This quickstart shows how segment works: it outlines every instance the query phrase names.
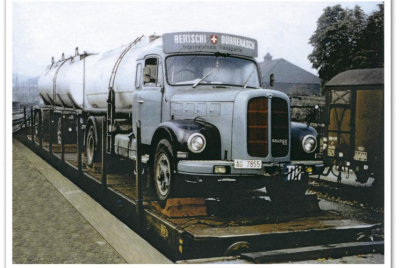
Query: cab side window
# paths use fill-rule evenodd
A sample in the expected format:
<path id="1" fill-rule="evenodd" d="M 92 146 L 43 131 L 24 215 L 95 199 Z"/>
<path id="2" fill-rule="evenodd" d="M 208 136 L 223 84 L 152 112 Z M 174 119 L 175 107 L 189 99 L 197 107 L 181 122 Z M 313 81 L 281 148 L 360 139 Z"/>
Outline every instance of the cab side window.
<path id="1" fill-rule="evenodd" d="M 156 86 L 157 76 L 157 65 L 158 61 L 157 58 L 149 58 L 145 60 L 145 65 L 143 71 L 143 76 L 144 74 L 143 80 L 144 82 L 144 86 Z"/>
<path id="2" fill-rule="evenodd" d="M 158 58 L 149 58 L 145 60 L 145 65 L 143 69 L 143 76 L 144 86 L 155 87 L 155 86 L 160 87 L 161 87 L 163 83 L 162 70 L 162 66 Z"/>

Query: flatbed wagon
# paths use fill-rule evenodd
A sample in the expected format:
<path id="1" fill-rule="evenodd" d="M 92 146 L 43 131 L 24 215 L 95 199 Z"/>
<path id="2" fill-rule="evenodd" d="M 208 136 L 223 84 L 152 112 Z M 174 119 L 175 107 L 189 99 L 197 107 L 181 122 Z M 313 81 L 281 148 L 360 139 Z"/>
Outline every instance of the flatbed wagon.
<path id="1" fill-rule="evenodd" d="M 232 192 L 225 196 L 179 198 L 169 199 L 164 209 L 160 207 L 153 191 L 146 185 L 148 172 L 146 155 L 141 156 L 141 164 L 136 168 L 142 172 L 134 174 L 134 165 L 110 163 L 110 161 L 130 161 L 123 159 L 109 159 L 109 166 L 103 162 L 90 168 L 85 165 L 85 156 L 82 151 L 81 144 L 52 144 L 47 140 L 34 136 L 35 126 L 17 131 L 14 136 L 52 165 L 106 208 L 129 227 L 133 229 L 167 257 L 176 262 L 183 263 L 205 263 L 218 261 L 241 263 L 282 262 L 285 257 L 277 252 L 283 250 L 288 253 L 289 260 L 298 260 L 310 257 L 325 256 L 329 250 L 338 250 L 334 256 L 341 254 L 384 253 L 384 241 L 374 241 L 360 240 L 362 236 L 369 238 L 374 228 L 380 228 L 380 224 L 345 218 L 341 214 L 320 210 L 316 196 L 308 196 L 286 207 L 273 206 L 271 200 L 264 191 Z M 304 249 L 315 254 L 307 254 L 297 249 Z"/>

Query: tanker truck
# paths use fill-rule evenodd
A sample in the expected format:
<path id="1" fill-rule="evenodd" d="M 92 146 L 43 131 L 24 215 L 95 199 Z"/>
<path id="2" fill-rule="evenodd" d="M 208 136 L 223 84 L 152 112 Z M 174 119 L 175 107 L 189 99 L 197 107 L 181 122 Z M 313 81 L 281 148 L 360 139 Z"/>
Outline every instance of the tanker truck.
<path id="1" fill-rule="evenodd" d="M 290 104 L 288 96 L 275 90 L 262 88 L 261 75 L 258 63 L 258 40 L 230 34 L 209 32 L 175 32 L 160 36 L 140 37 L 128 45 L 103 53 L 80 53 L 77 48 L 74 56 L 63 57 L 58 61 L 53 60 L 39 79 L 38 86 L 44 105 L 37 110 L 37 118 L 46 129 L 48 119 L 44 112 L 50 109 L 54 115 L 54 128 L 48 130 L 58 137 L 56 142 L 76 143 L 76 121 L 68 119 L 75 114 L 80 114 L 82 119 L 83 143 L 87 161 L 86 165 L 90 167 L 100 160 L 102 119 L 106 116 L 106 152 L 113 157 L 136 160 L 137 120 L 141 122 L 141 149 L 150 171 L 149 181 L 154 187 L 158 199 L 163 207 L 168 198 L 179 196 L 187 184 L 206 185 L 216 185 L 246 189 L 257 189 L 265 187 L 271 199 L 286 202 L 305 194 L 309 175 L 321 173 L 323 166 L 321 161 L 316 159 L 317 133 L 311 126 L 290 122 Z M 62 124 L 67 124 L 68 135 L 60 137 Z"/>

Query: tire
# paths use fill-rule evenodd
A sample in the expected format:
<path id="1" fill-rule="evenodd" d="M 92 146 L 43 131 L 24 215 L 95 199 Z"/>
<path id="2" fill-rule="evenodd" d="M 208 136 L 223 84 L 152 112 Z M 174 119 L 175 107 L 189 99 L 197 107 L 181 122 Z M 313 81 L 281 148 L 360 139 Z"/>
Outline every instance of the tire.
<path id="1" fill-rule="evenodd" d="M 95 130 L 94 126 L 90 126 L 90 127 L 87 134 L 86 141 L 86 147 L 87 165 L 88 167 L 92 167 L 95 161 L 96 155 L 96 149 L 97 147 L 95 135 Z"/>
<path id="2" fill-rule="evenodd" d="M 62 126 L 61 119 L 62 121 L 61 117 L 59 117 L 57 127 L 57 144 L 62 144 L 62 129 L 61 131 Z"/>
<path id="3" fill-rule="evenodd" d="M 158 144 L 156 148 L 153 160 L 153 174 L 152 172 L 153 180 L 155 185 L 156 193 L 158 199 L 161 207 L 165 208 L 167 199 L 173 197 L 175 194 L 176 182 L 173 178 L 174 164 L 173 151 L 171 143 L 167 139 L 162 139 Z"/>

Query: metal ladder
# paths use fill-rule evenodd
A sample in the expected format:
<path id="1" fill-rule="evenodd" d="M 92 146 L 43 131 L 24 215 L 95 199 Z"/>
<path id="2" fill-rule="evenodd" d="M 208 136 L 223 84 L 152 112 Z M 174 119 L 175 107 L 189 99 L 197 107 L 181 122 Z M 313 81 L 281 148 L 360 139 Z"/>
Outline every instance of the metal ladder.
<path id="1" fill-rule="evenodd" d="M 134 46 L 142 39 L 143 35 L 136 39 L 126 47 L 117 60 L 114 66 L 110 77 L 108 91 L 108 96 L 107 103 L 108 103 L 106 124 L 107 128 L 107 140 L 106 153 L 110 154 L 112 153 L 113 141 L 114 137 L 113 132 L 114 132 L 113 127 L 113 123 L 115 115 L 115 96 L 114 87 L 115 79 L 117 72 L 119 66 L 122 60 L 129 50 Z"/>

